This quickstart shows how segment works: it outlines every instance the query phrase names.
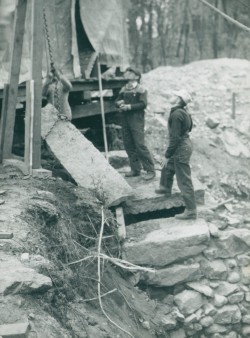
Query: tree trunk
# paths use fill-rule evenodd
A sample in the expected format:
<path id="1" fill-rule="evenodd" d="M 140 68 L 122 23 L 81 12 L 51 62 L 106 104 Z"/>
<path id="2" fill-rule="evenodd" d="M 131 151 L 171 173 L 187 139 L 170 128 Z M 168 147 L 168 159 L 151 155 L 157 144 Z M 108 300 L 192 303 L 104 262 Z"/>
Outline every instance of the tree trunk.
<path id="1" fill-rule="evenodd" d="M 213 33 L 212 40 L 213 56 L 214 58 L 218 58 L 218 14 L 216 13 L 214 13 L 213 24 Z M 218 0 L 215 0 L 215 3 L 214 5 L 217 9 L 218 5 Z"/>
<path id="2" fill-rule="evenodd" d="M 189 48 L 188 41 L 190 29 L 188 14 L 188 12 L 189 0 L 186 0 L 185 15 L 184 35 L 184 49 L 183 60 L 183 64 L 185 64 L 189 62 Z"/>

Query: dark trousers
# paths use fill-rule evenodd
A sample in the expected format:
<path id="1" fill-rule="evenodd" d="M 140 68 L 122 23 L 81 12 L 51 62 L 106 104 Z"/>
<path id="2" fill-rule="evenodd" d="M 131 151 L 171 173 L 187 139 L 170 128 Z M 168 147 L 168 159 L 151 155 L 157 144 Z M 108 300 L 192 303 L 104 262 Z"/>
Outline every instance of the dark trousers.
<path id="1" fill-rule="evenodd" d="M 172 190 L 174 175 L 176 175 L 177 183 L 180 190 L 187 209 L 192 210 L 196 209 L 196 204 L 194 190 L 191 177 L 191 169 L 189 163 L 192 152 L 192 144 L 189 138 L 185 138 L 181 143 L 173 156 L 169 159 L 167 163 L 163 168 L 161 174 L 160 185 L 165 187 L 168 192 L 171 192 Z"/>
<path id="2" fill-rule="evenodd" d="M 123 138 L 124 146 L 129 158 L 131 170 L 136 171 L 140 171 L 142 167 L 146 171 L 150 172 L 150 171 L 154 172 L 154 162 L 151 154 L 145 144 L 144 135 L 144 112 L 123 112 L 122 115 L 122 124 Z"/>

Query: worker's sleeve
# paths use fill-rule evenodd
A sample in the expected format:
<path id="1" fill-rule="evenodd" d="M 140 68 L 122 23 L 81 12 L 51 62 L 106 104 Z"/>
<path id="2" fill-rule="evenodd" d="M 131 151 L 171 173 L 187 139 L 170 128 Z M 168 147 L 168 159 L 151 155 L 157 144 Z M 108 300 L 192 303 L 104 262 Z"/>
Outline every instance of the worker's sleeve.
<path id="1" fill-rule="evenodd" d="M 169 145 L 166 151 L 165 156 L 167 158 L 169 158 L 173 156 L 182 138 L 182 134 L 181 133 L 182 129 L 183 117 L 181 113 L 177 111 L 173 113 L 173 114 L 171 126 L 171 133 Z"/>
<path id="2" fill-rule="evenodd" d="M 139 98 L 137 103 L 135 103 L 131 104 L 131 110 L 142 110 L 146 108 L 147 106 L 147 90 L 143 90 L 143 91 L 139 93 Z"/>
<path id="3" fill-rule="evenodd" d="M 118 107 L 120 106 L 120 101 L 124 99 L 123 90 L 123 88 L 119 93 L 117 98 L 115 100 L 115 106 Z"/>
<path id="4" fill-rule="evenodd" d="M 72 85 L 70 81 L 64 76 L 60 76 L 60 79 L 63 86 L 63 91 L 66 92 L 70 91 L 72 89 Z"/>

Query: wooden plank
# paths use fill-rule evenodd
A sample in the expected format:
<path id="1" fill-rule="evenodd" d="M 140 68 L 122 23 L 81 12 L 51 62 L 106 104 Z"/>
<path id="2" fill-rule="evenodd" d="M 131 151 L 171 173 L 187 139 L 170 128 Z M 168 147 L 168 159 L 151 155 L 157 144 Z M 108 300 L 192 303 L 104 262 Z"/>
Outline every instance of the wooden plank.
<path id="1" fill-rule="evenodd" d="M 99 90 L 98 85 L 98 79 L 90 79 L 88 80 L 70 80 L 72 84 L 73 87 L 71 91 L 75 92 L 78 91 L 80 92 L 85 91 L 97 91 Z M 119 79 L 105 80 L 103 78 L 103 89 L 116 89 L 118 90 L 124 86 L 127 82 L 127 80 L 121 78 L 117 78 Z M 25 85 L 23 84 L 18 87 L 18 97 L 24 97 L 25 95 Z M 0 99 L 3 98 L 3 89 L 0 89 Z"/>
<path id="2" fill-rule="evenodd" d="M 121 207 L 117 207 L 115 210 L 117 223 L 118 227 L 118 235 L 119 239 L 124 240 L 126 237 L 126 229 L 124 217 L 123 208 Z"/>
<path id="3" fill-rule="evenodd" d="M 106 130 L 105 113 L 104 103 L 103 96 L 103 90 L 101 74 L 101 68 L 99 60 L 99 58 L 97 62 L 98 76 L 99 89 L 100 101 L 100 106 L 102 121 L 103 136 L 104 140 L 105 156 L 108 161 L 108 146 Z"/>
<path id="4" fill-rule="evenodd" d="M 21 60 L 23 41 L 25 22 L 27 4 L 27 0 L 19 0 L 16 9 L 15 14 L 14 27 L 14 31 L 12 43 L 12 49 L 10 66 L 9 83 L 9 92 L 7 104 L 6 129 L 5 127 L 4 134 L 3 158 L 9 158 L 12 152 L 12 148 L 14 131 L 15 120 L 16 106 L 16 101 L 17 97 L 19 76 L 20 70 Z"/>
<path id="5" fill-rule="evenodd" d="M 34 99 L 35 100 L 31 101 L 33 106 L 32 110 L 34 113 L 34 117 L 32 121 L 33 136 L 32 145 L 32 169 L 39 169 L 41 166 L 41 117 L 42 95 L 42 59 L 43 53 L 41 52 L 43 49 L 43 0 L 31 0 L 32 12 L 32 20 L 31 18 L 32 25 L 31 48 L 31 77 L 34 81 Z"/>
<path id="6" fill-rule="evenodd" d="M 5 84 L 4 87 L 4 95 L 2 103 L 1 117 L 0 134 L 0 163 L 2 163 L 3 159 L 4 138 L 5 134 L 6 127 L 7 109 L 8 98 L 9 92 L 9 84 Z"/>
<path id="7" fill-rule="evenodd" d="M 76 81 L 72 80 L 73 89 L 70 91 L 82 91 L 86 90 L 99 91 L 98 81 L 97 77 L 96 79 L 92 78 L 94 79 L 84 80 L 80 80 Z M 120 79 L 116 79 L 104 80 L 102 81 L 103 89 L 109 89 L 118 88 L 122 88 L 127 82 L 128 81 L 122 78 L 118 78 Z"/>
<path id="8" fill-rule="evenodd" d="M 27 81 L 26 86 L 26 101 L 25 122 L 25 146 L 24 161 L 26 165 L 29 169 L 29 173 L 31 174 L 33 166 L 33 141 L 34 127 L 33 129 L 34 123 L 34 80 L 30 80 L 32 81 Z"/>
<path id="9" fill-rule="evenodd" d="M 91 102 L 93 103 L 82 105 L 71 106 L 72 112 L 72 118 L 75 119 L 81 118 L 84 117 L 97 115 L 101 114 L 100 103 L 98 102 Z M 118 111 L 116 109 L 114 101 L 104 101 L 104 106 L 105 114 Z"/>
<path id="10" fill-rule="evenodd" d="M 12 239 L 14 237 L 13 233 L 9 232 L 0 232 L 0 239 Z"/>

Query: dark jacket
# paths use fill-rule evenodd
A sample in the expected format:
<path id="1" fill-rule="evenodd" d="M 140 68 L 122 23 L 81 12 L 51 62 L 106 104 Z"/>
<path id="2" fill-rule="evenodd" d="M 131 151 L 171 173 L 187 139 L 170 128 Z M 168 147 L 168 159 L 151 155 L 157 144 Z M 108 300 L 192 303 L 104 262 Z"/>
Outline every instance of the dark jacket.
<path id="1" fill-rule="evenodd" d="M 121 90 L 117 99 L 116 102 L 119 102 L 120 100 L 124 100 L 124 104 L 130 104 L 131 106 L 131 110 L 123 113 L 127 114 L 130 112 L 144 112 L 145 109 L 147 105 L 147 91 L 142 85 L 138 84 L 135 88 L 130 89 L 128 85 L 124 86 Z"/>
<path id="2" fill-rule="evenodd" d="M 168 121 L 169 139 L 169 145 L 165 154 L 165 157 L 168 158 L 172 157 L 176 151 L 179 145 L 184 138 L 188 137 L 189 132 L 192 130 L 193 124 L 191 116 L 183 106 L 176 106 L 171 109 Z"/>

